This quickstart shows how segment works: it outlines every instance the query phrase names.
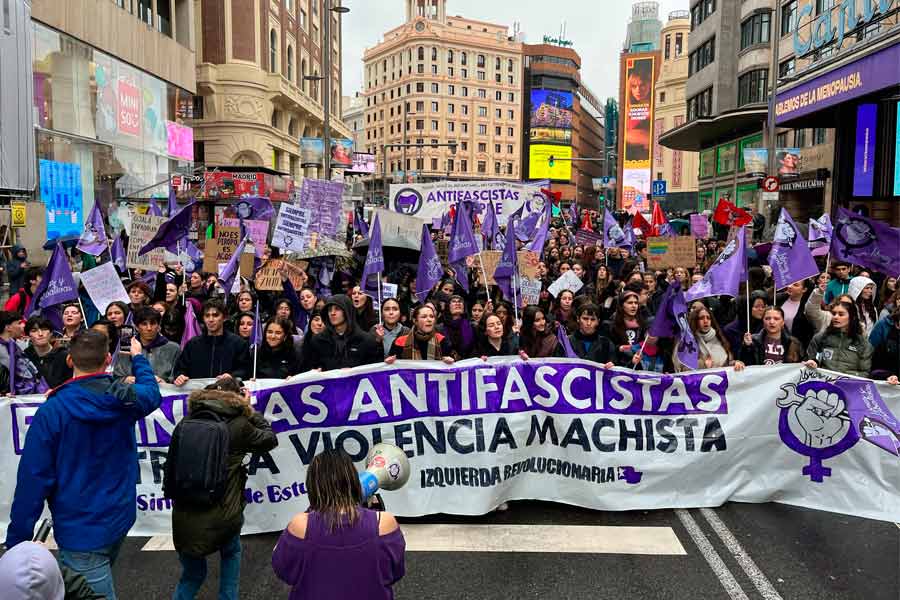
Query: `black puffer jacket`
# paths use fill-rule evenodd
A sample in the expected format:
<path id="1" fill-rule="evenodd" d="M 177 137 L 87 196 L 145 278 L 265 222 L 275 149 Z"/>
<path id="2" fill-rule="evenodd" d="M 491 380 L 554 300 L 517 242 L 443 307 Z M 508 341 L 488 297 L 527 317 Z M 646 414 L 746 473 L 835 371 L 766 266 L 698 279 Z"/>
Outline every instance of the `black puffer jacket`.
<path id="1" fill-rule="evenodd" d="M 298 374 L 301 369 L 301 362 L 292 342 L 288 341 L 274 349 L 265 342 L 260 344 L 256 359 L 256 379 L 285 379 L 290 376 Z"/>
<path id="2" fill-rule="evenodd" d="M 203 557 L 219 550 L 232 538 L 240 533 L 243 522 L 243 512 L 246 502 L 243 492 L 247 481 L 247 473 L 242 464 L 245 455 L 252 452 L 267 452 L 278 445 L 277 438 L 270 425 L 261 414 L 252 411 L 241 396 L 235 393 L 218 390 L 197 390 L 189 398 L 189 416 L 197 413 L 200 409 L 213 411 L 228 421 L 229 435 L 228 482 L 223 499 L 216 506 L 200 508 L 175 502 L 172 513 L 173 540 L 176 550 L 194 557 Z M 167 472 L 164 487 L 169 488 L 173 485 Z"/>
<path id="3" fill-rule="evenodd" d="M 597 333 L 591 336 L 586 336 L 580 331 L 575 331 L 577 332 L 569 337 L 573 349 L 579 358 L 595 362 L 601 364 L 605 364 L 609 362 L 614 362 L 617 357 L 617 351 L 612 342 L 607 338 Z"/>
<path id="4" fill-rule="evenodd" d="M 330 298 L 322 311 L 326 326 L 324 331 L 312 337 L 308 343 L 308 351 L 304 353 L 309 362 L 306 366 L 310 369 L 328 370 L 353 367 L 381 362 L 385 359 L 383 347 L 372 335 L 363 331 L 355 321 L 356 313 L 349 297 L 341 293 Z M 332 306 L 340 308 L 344 313 L 347 323 L 347 328 L 343 334 L 338 334 L 331 322 L 329 313 Z"/>
<path id="5" fill-rule="evenodd" d="M 185 346 L 175 365 L 173 378 L 184 375 L 192 379 L 217 377 L 226 373 L 243 378 L 247 377 L 252 366 L 252 362 L 247 341 L 228 331 L 224 331 L 221 336 L 212 336 L 205 334 L 192 338 Z"/>

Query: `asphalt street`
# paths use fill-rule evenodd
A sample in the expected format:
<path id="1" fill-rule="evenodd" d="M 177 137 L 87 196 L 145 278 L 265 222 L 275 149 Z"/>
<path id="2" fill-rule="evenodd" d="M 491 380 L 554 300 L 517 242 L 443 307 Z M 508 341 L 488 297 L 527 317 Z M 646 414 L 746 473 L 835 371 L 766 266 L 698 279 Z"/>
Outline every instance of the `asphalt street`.
<path id="1" fill-rule="evenodd" d="M 738 600 L 803 600 L 897 600 L 900 596 L 900 525 L 774 504 L 730 504 L 714 509 L 602 512 L 543 502 L 513 502 L 509 510 L 478 517 L 434 516 L 400 521 L 408 531 L 407 575 L 395 588 L 397 599 L 458 599 L 497 600 L 536 598 L 585 599 L 671 599 L 692 598 Z M 181 569 L 168 538 L 129 538 L 114 571 L 120 600 L 161 599 L 171 597 Z M 244 536 L 241 599 L 287 598 L 289 589 L 274 576 L 269 560 L 278 534 Z M 198 599 L 216 599 L 218 569 L 216 556 L 210 560 L 209 578 Z"/>

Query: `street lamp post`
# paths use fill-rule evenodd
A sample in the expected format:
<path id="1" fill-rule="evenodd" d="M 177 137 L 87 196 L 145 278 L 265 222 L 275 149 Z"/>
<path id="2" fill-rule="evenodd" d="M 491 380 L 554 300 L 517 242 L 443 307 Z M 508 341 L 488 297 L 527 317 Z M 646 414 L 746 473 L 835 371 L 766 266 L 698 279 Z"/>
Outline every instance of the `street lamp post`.
<path id="1" fill-rule="evenodd" d="M 330 120 L 332 89 L 333 80 L 332 75 L 331 59 L 333 51 L 333 42 L 331 32 L 331 13 L 346 14 L 351 10 L 344 6 L 332 6 L 333 0 L 325 0 L 325 5 L 323 31 L 325 42 L 322 46 L 323 52 L 322 64 L 325 77 L 316 75 L 303 76 L 306 81 L 320 81 L 324 79 L 324 96 L 322 104 L 324 113 L 323 120 L 323 159 L 324 179 L 331 180 L 331 159 L 330 155 L 331 149 L 331 127 Z"/>

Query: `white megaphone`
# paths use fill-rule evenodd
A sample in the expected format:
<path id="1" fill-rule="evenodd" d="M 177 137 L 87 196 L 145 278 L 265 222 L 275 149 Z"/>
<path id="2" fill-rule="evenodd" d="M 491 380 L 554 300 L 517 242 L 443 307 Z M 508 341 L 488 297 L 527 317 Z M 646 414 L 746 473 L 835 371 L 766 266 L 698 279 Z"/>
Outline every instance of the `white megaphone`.
<path id="1" fill-rule="evenodd" d="M 395 445 L 387 443 L 380 443 L 372 447 L 367 457 L 365 470 L 359 474 L 364 503 L 380 489 L 391 491 L 401 488 L 408 481 L 410 474 L 410 465 L 405 452 Z"/>

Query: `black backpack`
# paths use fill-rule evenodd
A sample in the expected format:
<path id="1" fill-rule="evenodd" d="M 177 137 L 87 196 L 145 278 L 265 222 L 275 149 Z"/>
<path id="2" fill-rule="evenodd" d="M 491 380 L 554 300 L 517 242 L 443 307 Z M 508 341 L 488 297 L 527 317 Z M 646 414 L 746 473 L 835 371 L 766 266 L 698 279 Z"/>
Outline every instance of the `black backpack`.
<path id="1" fill-rule="evenodd" d="M 201 410 L 178 423 L 173 432 L 165 465 L 163 488 L 164 496 L 175 501 L 199 507 L 209 507 L 218 503 L 225 494 L 228 477 L 228 459 L 230 447 L 230 438 L 227 420 L 211 410 Z"/>

